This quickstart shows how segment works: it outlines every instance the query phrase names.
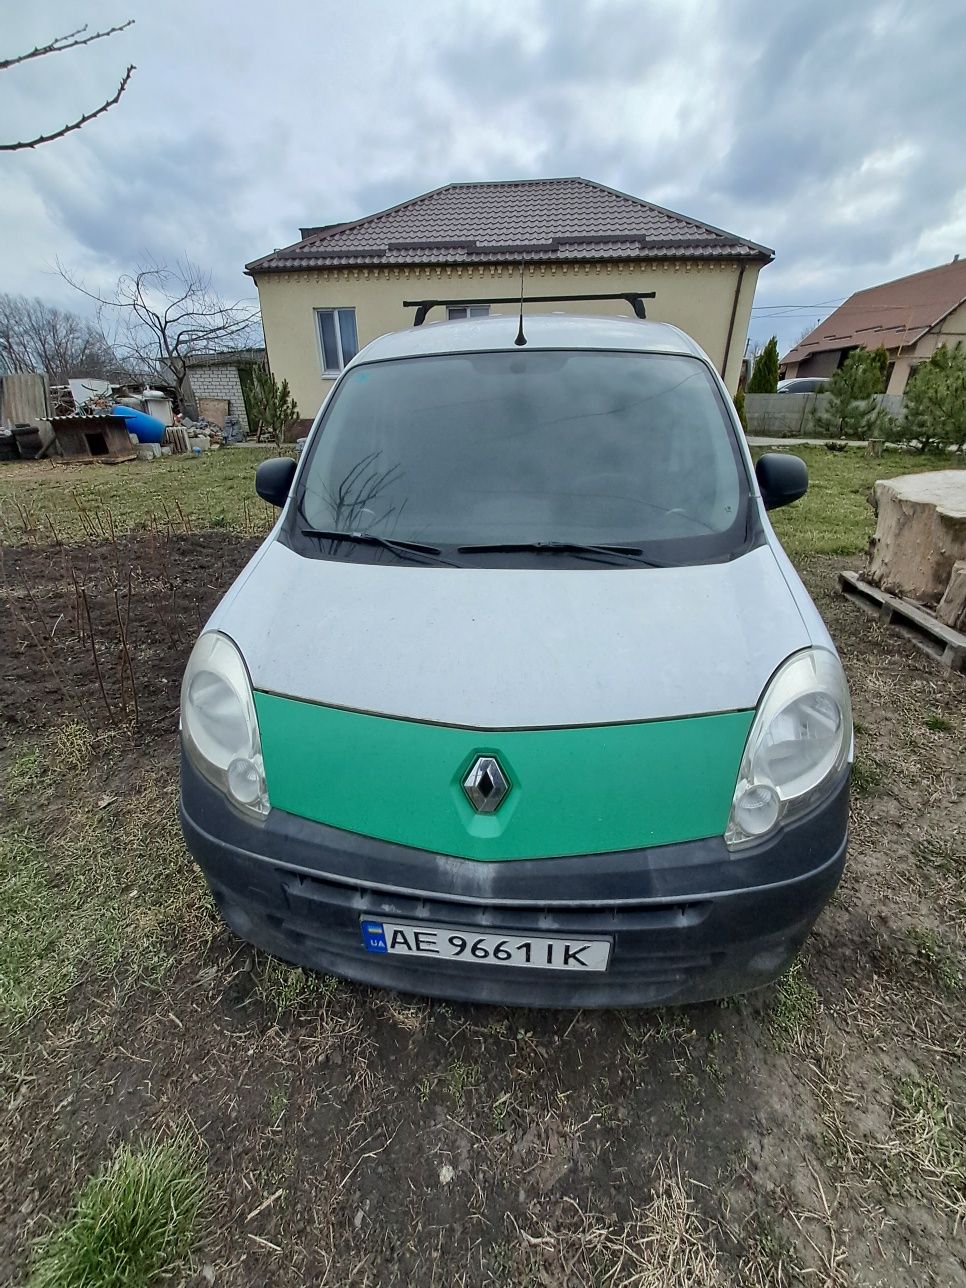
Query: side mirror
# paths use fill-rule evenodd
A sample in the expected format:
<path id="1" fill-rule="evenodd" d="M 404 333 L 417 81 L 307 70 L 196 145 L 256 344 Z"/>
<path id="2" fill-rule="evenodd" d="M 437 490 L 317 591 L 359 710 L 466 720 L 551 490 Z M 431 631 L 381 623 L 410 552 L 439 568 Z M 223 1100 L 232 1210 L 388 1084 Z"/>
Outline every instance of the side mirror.
<path id="1" fill-rule="evenodd" d="M 258 496 L 270 504 L 279 508 L 284 506 L 289 494 L 298 463 L 289 457 L 279 457 L 263 461 L 257 468 L 255 478 L 255 488 Z"/>
<path id="2" fill-rule="evenodd" d="M 766 509 L 771 510 L 790 504 L 804 496 L 808 488 L 808 471 L 805 462 L 799 457 L 782 453 L 773 452 L 762 455 L 758 460 L 755 467 L 756 476 Z"/>

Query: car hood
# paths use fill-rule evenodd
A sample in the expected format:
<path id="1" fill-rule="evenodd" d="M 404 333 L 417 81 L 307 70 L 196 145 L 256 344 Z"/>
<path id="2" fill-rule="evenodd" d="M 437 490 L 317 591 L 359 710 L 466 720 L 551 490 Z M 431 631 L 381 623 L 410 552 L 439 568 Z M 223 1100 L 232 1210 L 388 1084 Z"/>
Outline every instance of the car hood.
<path id="1" fill-rule="evenodd" d="M 784 658 L 812 641 L 773 550 L 766 544 L 731 562 L 676 568 L 513 569 L 386 565 L 307 558 L 272 537 L 243 572 L 208 623 L 237 642 L 256 690 L 388 716 L 481 729 L 515 729 L 631 722 L 754 708 L 769 677 Z"/>

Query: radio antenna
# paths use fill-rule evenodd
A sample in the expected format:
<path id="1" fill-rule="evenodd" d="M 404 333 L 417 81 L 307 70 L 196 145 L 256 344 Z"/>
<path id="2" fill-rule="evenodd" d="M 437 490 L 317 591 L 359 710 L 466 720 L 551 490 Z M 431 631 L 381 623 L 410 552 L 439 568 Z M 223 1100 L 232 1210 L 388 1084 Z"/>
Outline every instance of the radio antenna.
<path id="1" fill-rule="evenodd" d="M 519 347 L 527 345 L 527 340 L 524 333 L 523 320 L 524 290 L 524 262 L 521 258 L 520 281 L 520 304 L 518 333 L 515 339 L 514 344 Z"/>

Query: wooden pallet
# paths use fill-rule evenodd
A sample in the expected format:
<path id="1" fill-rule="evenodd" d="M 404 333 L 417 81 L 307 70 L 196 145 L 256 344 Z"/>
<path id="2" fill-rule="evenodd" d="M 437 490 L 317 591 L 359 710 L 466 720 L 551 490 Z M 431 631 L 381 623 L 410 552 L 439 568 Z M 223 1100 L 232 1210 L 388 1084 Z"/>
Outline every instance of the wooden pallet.
<path id="1" fill-rule="evenodd" d="M 919 606 L 882 590 L 865 581 L 854 571 L 839 572 L 839 583 L 843 594 L 869 611 L 876 614 L 881 622 L 891 626 L 905 635 L 950 670 L 966 672 L 966 635 L 938 621 L 935 616 Z"/>

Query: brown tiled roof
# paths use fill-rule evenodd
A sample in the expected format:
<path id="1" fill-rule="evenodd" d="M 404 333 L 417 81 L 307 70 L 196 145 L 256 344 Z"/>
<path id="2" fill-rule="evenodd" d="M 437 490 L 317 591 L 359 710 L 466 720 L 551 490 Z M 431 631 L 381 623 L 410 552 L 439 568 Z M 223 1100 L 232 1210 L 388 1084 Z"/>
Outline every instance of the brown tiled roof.
<path id="1" fill-rule="evenodd" d="M 352 265 L 455 264 L 516 261 L 551 262 L 598 260 L 711 259 L 741 259 L 767 262 L 774 257 L 770 249 L 581 177 L 559 179 L 451 184 L 355 222 L 302 229 L 302 240 L 246 265 L 247 273 L 285 272 Z"/>
<path id="2" fill-rule="evenodd" d="M 966 299 L 966 260 L 955 261 L 855 293 L 781 359 L 783 363 L 796 363 L 819 352 L 857 346 L 873 349 L 882 346 L 889 350 L 911 345 Z"/>

